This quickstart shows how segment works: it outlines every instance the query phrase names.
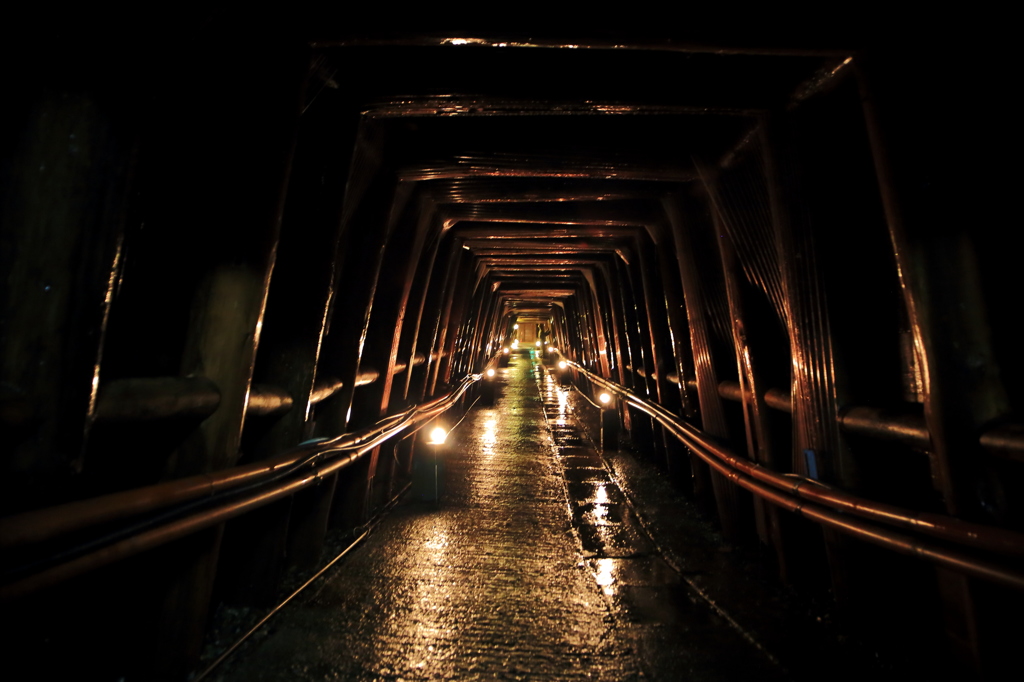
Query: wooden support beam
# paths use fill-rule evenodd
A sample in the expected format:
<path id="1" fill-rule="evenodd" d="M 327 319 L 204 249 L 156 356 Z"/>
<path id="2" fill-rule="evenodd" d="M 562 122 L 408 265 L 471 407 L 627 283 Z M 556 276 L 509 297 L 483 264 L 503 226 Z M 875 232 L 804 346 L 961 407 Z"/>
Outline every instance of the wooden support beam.
<path id="1" fill-rule="evenodd" d="M 942 495 L 948 514 L 967 519 L 984 519 L 999 495 L 999 481 L 980 449 L 977 432 L 1010 412 L 1010 402 L 994 352 L 974 233 L 997 229 L 993 224 L 976 224 L 976 216 L 947 211 L 944 200 L 921 189 L 920 174 L 936 172 L 916 157 L 920 149 L 934 144 L 930 128 L 919 123 L 920 102 L 908 102 L 905 90 L 887 67 L 866 57 L 856 63 L 862 109 L 887 227 L 896 259 L 901 289 L 912 336 L 915 360 L 919 362 L 926 423 L 932 440 L 930 451 L 933 485 Z M 937 571 L 948 640 L 961 659 L 981 675 L 992 660 L 985 656 L 986 638 L 1004 638 L 986 633 L 1004 628 L 1004 623 L 979 620 L 978 591 L 972 579 L 946 570 Z"/>
<path id="2" fill-rule="evenodd" d="M 104 336 L 123 261 L 122 249 L 130 183 L 135 167 L 136 130 L 130 105 L 110 92 L 120 87 L 117 74 L 101 73 L 93 59 L 84 55 L 80 64 L 63 66 L 51 73 L 49 61 L 29 58 L 9 87 L 19 94 L 9 97 L 0 142 L 5 157 L 0 169 L 0 268 L 4 283 L 0 290 L 0 420 L 0 510 L 14 511 L 50 501 L 55 493 L 82 486 L 88 432 L 94 416 Z"/>
<path id="3" fill-rule="evenodd" d="M 306 49 L 295 45 L 270 45 L 250 54 L 243 74 L 226 85 L 217 77 L 217 64 L 234 55 L 230 46 L 217 39 L 208 44 L 185 77 L 191 91 L 175 103 L 179 117 L 164 133 L 181 136 L 181 146 L 168 145 L 169 154 L 182 155 L 162 160 L 166 167 L 185 168 L 195 184 L 179 202 L 190 208 L 177 216 L 190 222 L 166 227 L 178 230 L 178 238 L 193 238 L 198 248 L 198 284 L 194 290 L 180 366 L 181 376 L 199 376 L 213 382 L 221 392 L 218 408 L 183 442 L 165 468 L 165 477 L 174 478 L 226 468 L 238 462 L 257 349 L 260 343 L 269 284 L 275 261 L 308 60 Z M 157 635 L 161 643 L 153 662 L 154 677 L 181 677 L 198 659 L 221 548 L 221 530 L 209 532 L 209 540 L 192 548 L 192 539 L 184 543 L 174 587 L 163 597 Z M 197 150 L 204 162 L 199 166 L 187 150 Z"/>
<path id="4" fill-rule="evenodd" d="M 681 196 L 670 205 L 669 216 L 675 242 L 693 355 L 701 422 L 703 430 L 715 436 L 728 439 L 729 435 L 723 407 L 718 391 L 718 376 L 714 358 L 711 324 L 708 315 L 703 272 L 698 268 L 696 229 L 690 216 L 682 214 Z M 710 482 L 723 531 L 727 538 L 736 539 L 741 535 L 737 490 L 716 472 L 709 472 L 707 466 L 691 457 L 691 466 L 694 472 L 694 490 L 699 500 L 708 495 L 707 482 Z"/>

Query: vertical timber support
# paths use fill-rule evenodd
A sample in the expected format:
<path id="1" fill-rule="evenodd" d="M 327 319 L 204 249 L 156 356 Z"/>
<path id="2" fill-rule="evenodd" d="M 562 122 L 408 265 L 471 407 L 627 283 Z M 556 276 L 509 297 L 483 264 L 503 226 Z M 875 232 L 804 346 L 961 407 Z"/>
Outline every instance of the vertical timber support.
<path id="1" fill-rule="evenodd" d="M 79 86 L 62 87 L 53 73 L 40 80 L 59 83 L 45 87 L 34 81 L 25 86 L 29 95 L 5 105 L 5 124 L 0 136 L 0 149 L 10 153 L 0 171 L 0 336 L 0 511 L 11 512 L 60 500 L 58 496 L 81 487 L 86 439 L 94 416 L 108 313 L 121 274 L 122 246 L 129 183 L 134 170 L 135 134 L 124 105 L 114 97 L 79 91 Z M 88 60 L 77 69 L 102 69 Z M 18 78 L 33 79 L 32 68 Z M 70 78 L 63 67 L 60 78 Z"/>
<path id="2" fill-rule="evenodd" d="M 751 346 L 746 319 L 742 275 L 733 243 L 732 231 L 726 223 L 720 209 L 720 200 L 715 180 L 704 178 L 704 187 L 709 200 L 715 231 L 721 236 L 717 241 L 729 306 L 733 344 L 741 393 L 746 444 L 748 458 L 770 469 L 777 468 L 770 435 L 764 396 L 768 388 L 762 380 L 755 361 L 756 354 Z M 761 543 L 774 547 L 779 573 L 783 580 L 789 581 L 789 563 L 784 546 L 780 509 L 755 496 L 753 503 L 757 530 Z"/>
<path id="3" fill-rule="evenodd" d="M 695 420 L 698 414 L 697 398 L 691 387 L 695 385 L 692 348 L 688 342 L 690 335 L 686 320 L 686 314 L 671 226 L 666 222 L 663 231 L 661 248 L 655 249 L 654 256 L 658 259 L 671 347 L 672 366 L 665 365 L 664 371 L 675 370 L 677 388 L 667 387 L 673 397 L 668 403 L 677 406 L 678 414 L 684 419 Z M 668 437 L 666 441 L 670 477 L 690 493 L 693 494 L 693 472 L 686 448 L 675 437 Z"/>
<path id="4" fill-rule="evenodd" d="M 213 237 L 207 245 L 207 269 L 195 294 L 181 366 L 182 376 L 204 376 L 218 386 L 221 396 L 219 408 L 184 442 L 170 462 L 166 474 L 171 478 L 226 468 L 236 463 L 271 274 L 273 269 L 307 62 L 304 52 L 288 45 L 270 47 L 254 55 L 247 72 L 253 83 L 240 78 L 238 98 L 222 98 L 226 104 L 210 113 L 205 96 L 195 103 L 196 117 L 213 117 L 196 126 L 196 134 L 210 135 L 206 141 L 212 157 L 193 198 L 199 222 Z M 192 562 L 169 575 L 157 624 L 159 630 L 152 676 L 178 679 L 198 660 L 220 547 L 220 531 L 201 534 L 182 543 L 180 560 Z M 253 91 L 266 98 L 259 104 L 252 102 Z M 221 53 L 215 50 L 209 56 L 215 60 Z M 198 65 L 209 73 L 210 63 Z"/>
<path id="5" fill-rule="evenodd" d="M 999 481 L 987 467 L 976 436 L 983 426 L 1009 413 L 1010 405 L 994 354 L 972 231 L 977 227 L 954 216 L 938 216 L 929 196 L 921 197 L 914 166 L 923 162 L 912 155 L 926 132 L 918 129 L 910 111 L 901 111 L 901 86 L 879 66 L 861 58 L 857 67 L 863 111 L 884 213 L 896 260 L 901 288 L 912 335 L 915 360 L 920 363 L 925 417 L 932 441 L 930 451 L 932 480 L 951 516 L 982 521 L 986 516 L 986 498 L 999 498 Z M 986 640 L 1017 641 L 1006 632 L 1021 633 L 1020 625 L 1009 629 L 1006 623 L 985 622 L 979 600 L 983 588 L 972 578 L 944 569 L 935 569 L 947 637 L 958 658 L 978 674 L 991 674 L 1010 661 L 997 662 L 987 655 Z"/>
<path id="6" fill-rule="evenodd" d="M 679 321 L 672 319 L 674 312 L 669 301 L 670 295 L 669 288 L 663 280 L 662 270 L 657 253 L 666 249 L 664 244 L 659 244 L 645 238 L 638 246 L 641 256 L 641 264 L 648 318 L 650 322 L 651 345 L 656 375 L 655 381 L 659 403 L 675 414 L 682 414 L 681 393 L 670 384 L 669 375 L 672 370 L 677 369 L 673 356 L 676 349 L 673 342 L 672 324 Z M 667 472 L 671 472 L 680 453 L 679 442 L 662 428 L 658 427 L 662 458 L 661 462 Z"/>
<path id="7" fill-rule="evenodd" d="M 715 437 L 728 438 L 728 430 L 721 398 L 718 392 L 718 380 L 714 361 L 710 326 L 706 311 L 704 286 L 697 264 L 693 227 L 682 213 L 682 207 L 677 204 L 683 198 L 677 198 L 669 207 L 669 217 L 673 231 L 693 354 L 702 429 Z M 710 482 L 723 534 L 733 541 L 741 535 L 739 501 L 736 489 L 717 473 L 712 471 L 694 456 L 690 456 L 694 475 L 694 491 L 698 501 L 703 501 L 708 494 L 707 483 Z"/>
<path id="8" fill-rule="evenodd" d="M 789 124 L 781 115 L 764 118 L 760 129 L 777 255 L 790 342 L 793 433 L 792 470 L 800 475 L 825 481 L 850 489 L 854 487 L 857 476 L 855 463 L 840 435 L 838 425 L 840 388 L 836 375 L 836 364 L 824 285 L 810 220 L 802 204 L 799 161 L 789 131 Z M 840 604 L 849 605 L 852 556 L 849 540 L 837 531 L 822 530 L 830 571 L 833 594 Z"/>

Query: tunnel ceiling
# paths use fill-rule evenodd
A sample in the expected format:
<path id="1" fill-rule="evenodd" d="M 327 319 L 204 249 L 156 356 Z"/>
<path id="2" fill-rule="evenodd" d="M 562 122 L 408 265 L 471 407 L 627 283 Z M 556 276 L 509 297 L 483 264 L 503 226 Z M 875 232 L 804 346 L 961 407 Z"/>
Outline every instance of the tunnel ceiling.
<path id="1" fill-rule="evenodd" d="M 817 50 L 727 50 L 637 42 L 580 44 L 563 40 L 532 41 L 496 38 L 437 36 L 377 39 L 357 38 L 314 41 L 318 62 L 317 76 L 306 93 L 306 108 L 356 127 L 355 144 L 339 133 L 338 155 L 351 155 L 351 175 L 374 171 L 378 180 L 348 183 L 345 214 L 355 225 L 370 203 L 394 225 L 404 221 L 415 226 L 403 238 L 467 249 L 474 258 L 478 286 L 487 286 L 499 297 L 504 313 L 543 319 L 587 287 L 604 286 L 616 258 L 630 263 L 640 249 L 671 239 L 661 199 L 701 181 L 701 170 L 727 162 L 769 111 L 782 109 L 825 87 L 848 62 L 848 52 Z"/>

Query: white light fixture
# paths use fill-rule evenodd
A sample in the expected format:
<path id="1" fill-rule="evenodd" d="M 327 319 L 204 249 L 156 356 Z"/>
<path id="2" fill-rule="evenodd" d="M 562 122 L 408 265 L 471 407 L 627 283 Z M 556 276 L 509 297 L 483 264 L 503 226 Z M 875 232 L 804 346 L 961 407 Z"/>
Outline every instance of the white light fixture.
<path id="1" fill-rule="evenodd" d="M 492 368 L 487 370 L 486 375 L 489 377 L 494 377 L 495 375 L 495 370 Z"/>
<path id="2" fill-rule="evenodd" d="M 606 393 L 601 393 L 599 397 L 599 399 L 601 403 L 606 405 L 610 402 L 611 398 L 610 394 Z"/>
<path id="3" fill-rule="evenodd" d="M 446 439 L 447 433 L 443 427 L 435 427 L 430 434 L 429 444 L 438 445 L 443 444 Z"/>

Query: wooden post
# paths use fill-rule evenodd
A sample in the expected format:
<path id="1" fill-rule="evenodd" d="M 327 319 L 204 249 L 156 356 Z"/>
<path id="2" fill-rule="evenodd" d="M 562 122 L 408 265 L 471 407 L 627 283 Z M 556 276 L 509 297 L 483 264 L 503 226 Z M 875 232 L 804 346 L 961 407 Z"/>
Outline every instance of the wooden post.
<path id="1" fill-rule="evenodd" d="M 712 435 L 724 438 L 729 436 L 721 397 L 718 393 L 718 377 L 715 365 L 710 323 L 707 317 L 703 274 L 697 266 L 697 244 L 694 227 L 682 210 L 682 197 L 676 197 L 669 214 L 679 260 L 679 267 L 694 359 L 702 429 Z M 723 533 L 728 538 L 735 541 L 741 534 L 738 491 L 716 472 L 707 473 L 707 467 L 694 456 L 691 461 L 695 476 L 694 487 L 699 501 L 707 493 L 704 483 L 709 477 Z"/>
<path id="2" fill-rule="evenodd" d="M 98 66 L 87 59 L 81 66 L 62 66 L 60 75 L 33 64 L 11 84 L 0 147 L 11 154 L 0 168 L 0 267 L 4 283 L 0 290 L 0 478 L 0 511 L 11 512 L 60 500 L 58 496 L 81 487 L 86 437 L 94 416 L 104 335 L 122 264 L 122 243 L 129 184 L 134 165 L 135 130 L 123 103 L 101 94 L 110 84 L 83 90 L 80 84 L 61 85 L 64 79 L 74 80 L 80 68 L 87 82 L 109 76 L 87 73 Z"/>
<path id="3" fill-rule="evenodd" d="M 932 439 L 931 468 L 934 487 L 942 494 L 948 514 L 966 519 L 985 519 L 980 482 L 990 476 L 976 436 L 981 426 L 1008 413 L 1010 406 L 994 355 L 972 231 L 985 228 L 956 215 L 937 215 L 946 208 L 933 205 L 937 196 L 920 196 L 918 175 L 936 170 L 919 166 L 921 160 L 913 156 L 932 128 L 920 128 L 921 102 L 905 102 L 906 94 L 888 66 L 862 59 L 856 65 L 863 111 L 878 187 L 896 260 L 916 358 L 920 364 L 926 423 Z M 974 581 L 959 573 L 936 569 L 948 640 L 960 659 L 980 673 L 986 673 L 985 631 L 1005 629 L 1005 622 L 980 622 Z M 941 106 L 936 90 L 933 106 Z"/>
<path id="4" fill-rule="evenodd" d="M 167 464 L 165 476 L 172 478 L 230 467 L 237 461 L 242 430 L 276 249 L 306 68 L 305 51 L 284 44 L 254 54 L 246 72 L 253 82 L 243 78 L 233 83 L 239 97 L 218 97 L 223 106 L 213 106 L 205 87 L 221 89 L 224 84 L 213 77 L 223 56 L 219 43 L 201 58 L 192 75 L 198 84 L 193 100 L 185 102 L 175 129 L 187 138 L 182 152 L 199 149 L 207 162 L 197 169 L 194 157 L 169 160 L 190 168 L 195 185 L 193 195 L 181 199 L 191 205 L 194 223 L 181 228 L 201 245 L 200 266 L 204 271 L 195 290 L 181 364 L 182 376 L 202 376 L 216 384 L 222 396 L 217 410 L 190 435 Z M 189 539 L 180 543 L 182 567 L 165 586 L 157 635 L 161 643 L 153 664 L 155 677 L 181 677 L 198 658 L 220 549 L 220 533 L 207 534 L 209 542 Z M 265 99 L 253 101 L 253 92 Z"/>
<path id="5" fill-rule="evenodd" d="M 647 329 L 651 351 L 651 367 L 649 374 L 653 372 L 654 387 L 658 402 L 673 413 L 679 413 L 681 408 L 680 395 L 672 386 L 667 376 L 676 363 L 670 361 L 672 349 L 668 314 L 662 314 L 667 304 L 666 289 L 661 282 L 659 262 L 656 253 L 663 245 L 655 244 L 652 240 L 638 238 L 637 248 L 648 324 Z M 658 462 L 667 472 L 671 470 L 674 458 L 671 454 L 678 441 L 655 423 Z"/>
<path id="6" fill-rule="evenodd" d="M 786 134 L 788 122 L 779 115 L 763 119 L 760 130 L 779 270 L 781 277 L 785 317 L 790 340 L 792 415 L 793 419 L 792 470 L 800 475 L 853 488 L 857 477 L 855 462 L 840 435 L 838 426 L 839 392 L 828 309 L 815 241 L 799 186 L 800 168 L 793 143 Z M 835 531 L 823 530 L 833 593 L 840 604 L 850 604 L 851 556 L 847 550 L 848 540 Z"/>
<path id="7" fill-rule="evenodd" d="M 742 401 L 747 453 L 749 459 L 771 469 L 778 469 L 771 437 L 764 395 L 768 387 L 762 379 L 756 360 L 757 356 L 749 338 L 741 272 L 733 245 L 732 231 L 721 212 L 721 202 L 713 179 L 705 178 L 704 187 L 709 200 L 715 231 L 719 236 L 717 242 L 724 276 L 732 326 L 732 336 Z M 780 577 L 785 581 L 790 581 L 789 560 L 779 508 L 755 497 L 753 501 L 757 532 L 762 543 L 774 547 Z"/>
<path id="8" fill-rule="evenodd" d="M 315 407 L 311 400 L 317 374 L 317 368 L 335 303 L 344 255 L 340 252 L 342 203 L 350 161 L 347 145 L 324 143 L 337 140 L 324 132 L 338 127 L 338 109 L 320 98 L 302 114 L 299 122 L 295 162 L 287 200 L 274 277 L 268 295 L 266 321 L 254 376 L 262 382 L 283 388 L 295 400 L 291 409 L 262 429 L 249 418 L 243 436 L 244 443 L 254 431 L 265 431 L 252 446 L 251 459 L 273 455 L 312 436 Z M 337 483 L 337 474 L 314 487 L 297 493 L 289 504 L 280 507 L 288 512 L 284 553 L 286 565 L 302 570 L 313 569 L 318 563 L 327 529 L 330 506 Z M 264 593 L 273 587 L 277 572 L 265 571 L 258 592 Z M 250 553 L 249 559 L 242 566 L 272 563 Z M 280 529 L 280 522 L 270 524 Z"/>
<path id="9" fill-rule="evenodd" d="M 677 261 L 678 256 L 675 252 L 675 245 L 670 223 L 666 219 L 660 246 L 654 253 L 660 272 L 660 280 L 663 287 L 666 316 L 671 344 L 671 367 L 666 364 L 665 371 L 675 370 L 678 387 L 668 389 L 673 398 L 669 403 L 677 406 L 678 414 L 685 419 L 695 420 L 698 414 L 697 397 L 691 388 L 695 382 L 692 349 L 687 341 L 689 334 Z M 686 448 L 675 437 L 666 437 L 666 446 L 668 457 L 669 474 L 674 482 L 679 485 L 689 494 L 693 494 L 694 476 Z"/>

